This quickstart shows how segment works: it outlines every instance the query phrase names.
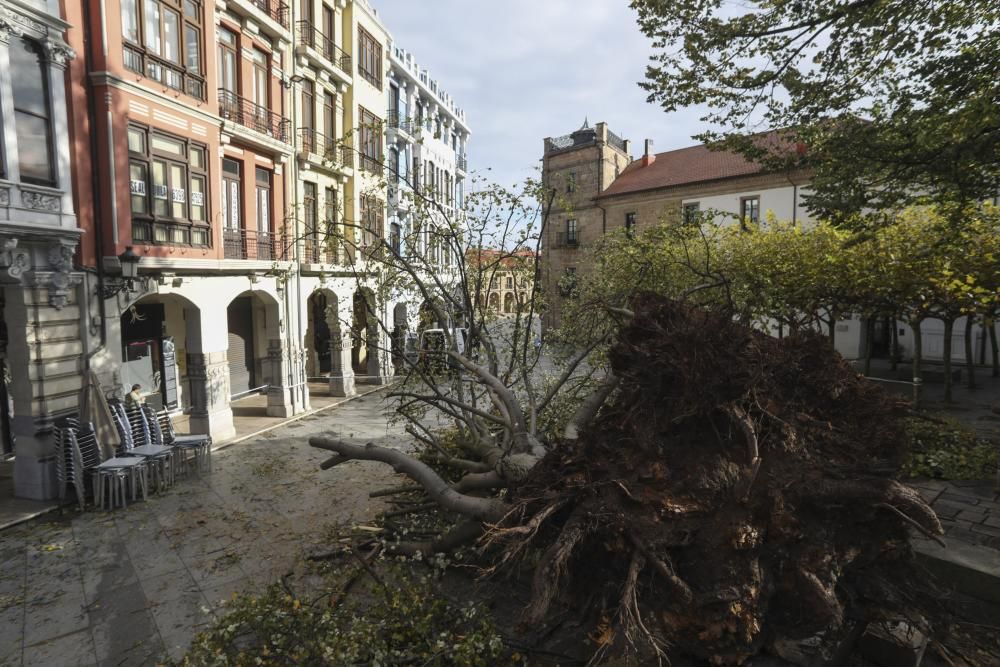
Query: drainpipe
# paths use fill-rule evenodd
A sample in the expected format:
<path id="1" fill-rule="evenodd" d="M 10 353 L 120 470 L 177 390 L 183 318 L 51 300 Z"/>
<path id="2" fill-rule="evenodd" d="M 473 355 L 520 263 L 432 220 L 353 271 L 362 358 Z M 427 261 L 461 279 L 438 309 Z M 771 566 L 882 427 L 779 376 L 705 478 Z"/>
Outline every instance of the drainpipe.
<path id="1" fill-rule="evenodd" d="M 98 171 L 92 163 L 91 176 L 91 185 L 93 193 L 93 216 L 95 231 L 94 240 L 96 252 L 97 287 L 96 294 L 99 306 L 100 326 L 100 345 L 85 357 L 85 367 L 89 370 L 92 357 L 107 345 L 106 304 L 101 295 L 105 281 L 105 271 L 103 262 L 104 242 L 100 181 Z M 91 21 L 90 2 L 82 2 L 84 41 L 85 88 L 89 93 L 92 85 L 91 76 L 93 69 L 92 51 L 93 47 L 92 43 L 93 33 Z M 87 111 L 89 128 L 90 154 L 93 159 L 98 142 L 97 125 L 97 109 L 94 94 L 88 94 Z M 89 314 L 89 295 L 87 295 L 87 311 Z M 103 2 L 101 6 L 103 24 Z"/>

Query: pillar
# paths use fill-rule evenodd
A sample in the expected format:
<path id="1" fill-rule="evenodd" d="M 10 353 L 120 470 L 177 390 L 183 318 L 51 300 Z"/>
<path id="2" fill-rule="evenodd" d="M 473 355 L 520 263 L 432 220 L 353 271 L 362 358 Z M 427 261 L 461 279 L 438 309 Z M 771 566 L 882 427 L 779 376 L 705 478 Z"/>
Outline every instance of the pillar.
<path id="1" fill-rule="evenodd" d="M 293 398 L 294 388 L 302 382 L 296 375 L 292 358 L 293 351 L 289 349 L 287 342 L 281 339 L 272 339 L 269 341 L 267 362 L 271 380 L 268 388 L 266 414 L 274 417 L 287 418 L 293 416 L 296 412 Z"/>
<path id="2" fill-rule="evenodd" d="M 331 330 L 330 344 L 331 358 L 331 369 L 329 379 L 329 389 L 332 396 L 347 397 L 356 395 L 355 378 L 351 362 L 352 346 L 351 336 L 344 336 L 339 329 Z"/>
<path id="3" fill-rule="evenodd" d="M 210 321 L 196 308 L 185 308 L 188 348 L 187 367 L 191 396 L 190 428 L 192 433 L 209 434 L 216 443 L 233 438 L 236 434 L 230 400 L 231 395 L 228 360 L 228 327 L 216 320 Z"/>

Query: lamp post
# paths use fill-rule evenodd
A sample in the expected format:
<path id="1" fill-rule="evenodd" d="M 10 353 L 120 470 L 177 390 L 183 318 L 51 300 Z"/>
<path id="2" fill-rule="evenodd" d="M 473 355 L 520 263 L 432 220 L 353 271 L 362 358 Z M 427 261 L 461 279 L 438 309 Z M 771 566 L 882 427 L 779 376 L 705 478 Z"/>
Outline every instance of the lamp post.
<path id="1" fill-rule="evenodd" d="M 101 296 L 105 299 L 109 299 L 123 292 L 130 292 L 134 290 L 134 282 L 138 276 L 139 265 L 141 257 L 134 252 L 132 246 L 127 246 L 124 252 L 118 256 L 121 269 L 121 278 L 109 279 L 101 286 Z"/>

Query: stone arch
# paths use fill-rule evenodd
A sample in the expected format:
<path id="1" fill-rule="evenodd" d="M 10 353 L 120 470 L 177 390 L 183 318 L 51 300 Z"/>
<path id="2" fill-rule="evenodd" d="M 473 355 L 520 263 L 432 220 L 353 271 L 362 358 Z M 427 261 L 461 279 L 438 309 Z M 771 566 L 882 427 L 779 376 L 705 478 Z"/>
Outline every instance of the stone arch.
<path id="1" fill-rule="evenodd" d="M 203 353 L 201 333 L 201 310 L 195 303 L 181 295 L 169 293 L 145 295 L 128 306 L 120 316 L 121 350 L 122 363 L 118 372 L 121 391 L 128 392 L 133 384 L 140 384 L 147 401 L 155 406 L 159 403 L 168 409 L 190 409 L 194 406 L 192 392 L 187 392 L 188 354 L 199 354 Z"/>
<path id="2" fill-rule="evenodd" d="M 500 296 L 498 292 L 490 292 L 488 299 L 488 305 L 489 309 L 496 313 L 500 313 Z"/>
<path id="3" fill-rule="evenodd" d="M 381 376 L 380 360 L 380 344 L 377 303 L 375 293 L 368 287 L 358 287 L 353 296 L 352 319 L 352 368 L 356 374 L 377 378 Z"/>
<path id="4" fill-rule="evenodd" d="M 308 351 L 307 368 L 309 377 L 322 377 L 330 374 L 334 364 L 333 357 L 339 353 L 339 348 L 335 348 L 339 341 L 342 328 L 339 313 L 339 298 L 335 292 L 326 288 L 318 288 L 311 293 L 307 301 L 307 319 L 306 346 Z"/>
<path id="5" fill-rule="evenodd" d="M 504 296 L 504 314 L 511 314 L 515 312 L 516 301 L 513 292 L 507 292 Z"/>
<path id="6" fill-rule="evenodd" d="M 258 391 L 273 384 L 282 385 L 283 378 L 277 377 L 270 361 L 270 348 L 276 345 L 280 355 L 281 333 L 280 304 L 271 294 L 260 290 L 247 290 L 234 297 L 227 306 L 228 363 L 231 397 Z"/>

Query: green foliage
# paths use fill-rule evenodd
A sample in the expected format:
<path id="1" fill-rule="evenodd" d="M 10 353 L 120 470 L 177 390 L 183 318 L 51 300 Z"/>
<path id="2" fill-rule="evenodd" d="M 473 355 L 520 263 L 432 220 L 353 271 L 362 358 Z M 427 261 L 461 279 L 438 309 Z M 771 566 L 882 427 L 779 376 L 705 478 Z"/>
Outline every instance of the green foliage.
<path id="1" fill-rule="evenodd" d="M 644 85 L 651 100 L 671 111 L 700 105 L 713 129 L 700 136 L 704 140 L 718 140 L 777 171 L 783 167 L 809 167 L 812 173 L 806 200 L 812 211 L 833 217 L 865 211 L 886 211 L 923 200 L 966 204 L 993 197 L 1000 174 L 1000 73 L 995 55 L 1000 49 L 1000 10 L 995 0 L 825 0 L 750 0 L 741 4 L 715 0 L 633 0 L 640 26 L 656 48 Z M 765 140 L 751 133 L 761 127 L 784 128 L 777 140 Z M 850 220 L 865 223 L 886 218 L 867 215 Z"/>
<path id="2" fill-rule="evenodd" d="M 907 436 L 910 440 L 910 452 L 904 467 L 905 474 L 914 477 L 929 477 L 947 479 L 982 479 L 988 477 L 991 469 L 998 462 L 998 449 L 990 442 L 977 437 L 974 430 L 952 419 L 935 417 L 931 418 L 917 416 L 907 419 L 905 426 Z"/>
<path id="3" fill-rule="evenodd" d="M 182 665 L 413 665 L 475 667 L 501 664 L 502 641 L 485 610 L 477 605 L 457 606 L 437 595 L 425 579 L 412 579 L 396 569 L 385 581 L 385 586 L 373 586 L 365 602 L 349 602 L 330 607 L 325 596 L 315 605 L 291 596 L 280 584 L 273 585 L 260 595 L 237 595 L 228 603 L 226 614 L 208 630 L 198 635 Z"/>

